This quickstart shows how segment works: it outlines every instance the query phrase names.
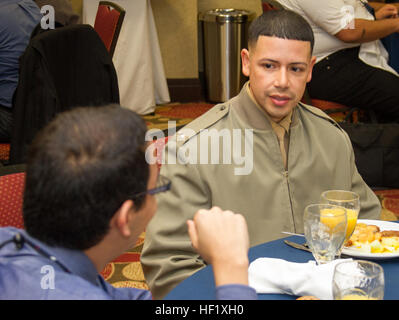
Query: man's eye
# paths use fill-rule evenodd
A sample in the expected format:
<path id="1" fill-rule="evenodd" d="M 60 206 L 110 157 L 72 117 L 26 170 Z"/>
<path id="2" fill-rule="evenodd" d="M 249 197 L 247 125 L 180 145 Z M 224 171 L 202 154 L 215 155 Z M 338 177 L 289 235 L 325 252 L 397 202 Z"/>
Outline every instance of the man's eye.
<path id="1" fill-rule="evenodd" d="M 292 67 L 291 70 L 295 72 L 303 72 L 304 70 L 304 68 L 298 67 Z"/>
<path id="2" fill-rule="evenodd" d="M 273 65 L 269 63 L 265 63 L 267 64 L 264 64 L 264 66 L 266 69 L 270 69 L 273 68 Z"/>

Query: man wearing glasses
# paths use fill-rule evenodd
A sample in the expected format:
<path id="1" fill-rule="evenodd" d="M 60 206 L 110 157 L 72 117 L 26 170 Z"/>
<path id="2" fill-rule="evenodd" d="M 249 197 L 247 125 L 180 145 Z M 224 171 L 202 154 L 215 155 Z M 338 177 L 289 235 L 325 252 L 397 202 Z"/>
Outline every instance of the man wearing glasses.
<path id="1" fill-rule="evenodd" d="M 99 274 L 108 263 L 134 246 L 138 237 L 145 229 L 157 209 L 155 194 L 168 191 L 171 186 L 171 181 L 159 175 L 157 166 L 146 162 L 145 122 L 133 111 L 117 106 L 76 108 L 61 114 L 39 133 L 30 147 L 27 165 L 23 212 L 25 231 L 10 227 L 0 228 L 0 299 L 108 299 L 152 299 L 151 293 L 145 290 L 130 288 L 116 288 L 107 283 Z M 216 297 L 223 299 L 257 299 L 256 292 L 248 286 L 248 234 L 243 216 L 216 208 L 201 210 L 187 224 L 193 247 L 215 267 Z M 228 266 L 222 261 L 231 261 Z"/>

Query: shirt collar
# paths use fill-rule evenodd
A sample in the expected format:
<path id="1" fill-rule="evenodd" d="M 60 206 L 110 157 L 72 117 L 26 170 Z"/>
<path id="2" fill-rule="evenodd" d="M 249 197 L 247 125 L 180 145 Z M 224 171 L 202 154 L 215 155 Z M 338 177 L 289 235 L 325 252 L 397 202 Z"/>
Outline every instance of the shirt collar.
<path id="1" fill-rule="evenodd" d="M 27 238 L 31 242 L 36 245 L 42 250 L 51 256 L 53 256 L 64 266 L 73 274 L 78 276 L 97 286 L 99 285 L 98 278 L 98 273 L 94 265 L 85 253 L 79 250 L 74 250 L 61 247 L 55 247 L 49 246 L 38 240 L 30 236 L 27 232 L 23 230 L 19 230 L 23 236 Z M 24 245 L 30 247 L 28 243 Z M 35 251 L 33 248 L 28 248 L 31 249 Z"/>

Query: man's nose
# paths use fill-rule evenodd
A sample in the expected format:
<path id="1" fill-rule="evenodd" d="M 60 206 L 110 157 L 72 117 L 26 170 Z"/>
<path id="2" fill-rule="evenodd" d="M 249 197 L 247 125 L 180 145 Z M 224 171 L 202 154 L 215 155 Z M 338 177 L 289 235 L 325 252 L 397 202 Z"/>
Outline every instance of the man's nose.
<path id="1" fill-rule="evenodd" d="M 284 68 L 282 68 L 277 72 L 275 80 L 275 85 L 276 87 L 287 88 L 289 83 L 288 73 L 286 69 Z"/>

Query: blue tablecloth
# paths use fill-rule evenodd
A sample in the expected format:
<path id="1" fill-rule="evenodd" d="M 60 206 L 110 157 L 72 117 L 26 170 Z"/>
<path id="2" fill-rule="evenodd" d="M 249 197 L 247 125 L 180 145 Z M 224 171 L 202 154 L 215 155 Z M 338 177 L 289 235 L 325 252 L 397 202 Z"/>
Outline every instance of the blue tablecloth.
<path id="1" fill-rule="evenodd" d="M 167 300 L 211 300 L 215 299 L 215 289 L 213 273 L 211 266 L 207 266 L 194 274 L 190 277 L 183 281 L 168 294 L 165 298 Z M 294 262 L 304 263 L 314 259 L 311 253 L 289 247 L 283 242 L 283 238 L 253 247 L 249 251 L 249 260 L 251 262 L 258 258 L 262 257 L 279 258 Z M 399 258 L 394 259 L 375 261 L 383 267 L 385 279 L 385 289 L 384 300 L 399 300 Z M 258 294 L 260 300 L 293 300 L 299 297 L 282 294 Z M 292 236 L 284 239 L 299 243 L 304 243 L 304 238 L 297 236 Z"/>

